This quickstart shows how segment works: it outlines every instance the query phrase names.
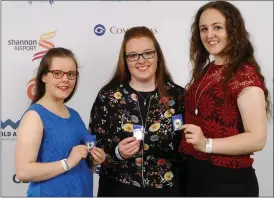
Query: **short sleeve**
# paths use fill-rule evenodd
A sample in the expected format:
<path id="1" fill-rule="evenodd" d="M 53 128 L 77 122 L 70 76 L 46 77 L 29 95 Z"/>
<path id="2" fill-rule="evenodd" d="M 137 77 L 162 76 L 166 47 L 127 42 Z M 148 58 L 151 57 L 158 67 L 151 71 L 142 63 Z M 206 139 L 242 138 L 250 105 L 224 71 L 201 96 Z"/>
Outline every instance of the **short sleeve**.
<path id="1" fill-rule="evenodd" d="M 231 87 L 232 92 L 236 97 L 237 98 L 244 88 L 254 86 L 261 88 L 263 91 L 264 89 L 264 83 L 261 79 L 256 71 L 255 67 L 245 64 L 236 74 L 234 79 L 233 80 L 230 85 Z"/>

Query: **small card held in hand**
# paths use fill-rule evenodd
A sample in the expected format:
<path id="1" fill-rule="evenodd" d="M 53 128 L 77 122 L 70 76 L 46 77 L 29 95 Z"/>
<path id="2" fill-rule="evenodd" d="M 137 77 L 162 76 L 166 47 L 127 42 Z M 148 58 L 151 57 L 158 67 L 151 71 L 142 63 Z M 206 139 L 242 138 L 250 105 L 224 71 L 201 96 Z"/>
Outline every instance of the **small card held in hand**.
<path id="1" fill-rule="evenodd" d="M 141 125 L 133 125 L 133 136 L 138 140 L 143 140 L 144 136 L 143 126 Z"/>
<path id="2" fill-rule="evenodd" d="M 89 149 L 90 152 L 96 144 L 96 136 L 95 135 L 87 134 L 85 137 L 85 144 Z"/>
<path id="3" fill-rule="evenodd" d="M 172 116 L 172 120 L 173 128 L 175 131 L 180 130 L 180 128 L 183 124 L 183 121 L 182 116 L 183 115 L 180 114 Z"/>

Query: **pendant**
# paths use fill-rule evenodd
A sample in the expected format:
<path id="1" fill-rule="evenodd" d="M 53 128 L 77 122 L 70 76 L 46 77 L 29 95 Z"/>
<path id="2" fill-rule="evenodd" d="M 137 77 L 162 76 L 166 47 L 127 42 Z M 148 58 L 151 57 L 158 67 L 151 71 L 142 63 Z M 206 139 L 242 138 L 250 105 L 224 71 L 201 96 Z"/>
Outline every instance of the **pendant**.
<path id="1" fill-rule="evenodd" d="M 146 106 L 146 99 L 144 102 L 144 106 Z"/>
<path id="2" fill-rule="evenodd" d="M 198 113 L 198 109 L 196 107 L 195 111 L 195 115 L 199 114 Z"/>

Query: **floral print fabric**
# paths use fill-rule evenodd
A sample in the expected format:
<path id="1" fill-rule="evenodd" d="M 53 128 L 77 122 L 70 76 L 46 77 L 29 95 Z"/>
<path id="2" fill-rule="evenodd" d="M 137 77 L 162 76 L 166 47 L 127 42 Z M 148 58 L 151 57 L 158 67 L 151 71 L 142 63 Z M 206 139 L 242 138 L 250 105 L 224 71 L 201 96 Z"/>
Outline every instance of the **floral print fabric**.
<path id="1" fill-rule="evenodd" d="M 147 119 L 145 126 L 145 137 L 140 149 L 131 159 L 123 160 L 119 160 L 115 155 L 115 149 L 119 142 L 125 138 L 133 136 L 133 125 L 142 125 L 141 116 L 138 105 L 138 95 L 128 87 L 128 85 L 121 84 L 115 87 L 109 88 L 104 88 L 100 90 L 92 108 L 90 116 L 90 121 L 89 126 L 92 133 L 96 134 L 97 140 L 97 146 L 104 149 L 108 156 L 109 166 L 102 165 L 100 174 L 104 174 L 113 179 L 122 183 L 138 187 L 150 187 L 154 188 L 177 187 L 175 171 L 177 151 L 180 140 L 180 132 L 173 130 L 171 115 L 182 114 L 184 110 L 183 99 L 184 89 L 176 84 L 169 83 L 165 86 L 170 96 L 160 98 L 157 90 L 151 94 L 151 98 L 149 108 Z"/>

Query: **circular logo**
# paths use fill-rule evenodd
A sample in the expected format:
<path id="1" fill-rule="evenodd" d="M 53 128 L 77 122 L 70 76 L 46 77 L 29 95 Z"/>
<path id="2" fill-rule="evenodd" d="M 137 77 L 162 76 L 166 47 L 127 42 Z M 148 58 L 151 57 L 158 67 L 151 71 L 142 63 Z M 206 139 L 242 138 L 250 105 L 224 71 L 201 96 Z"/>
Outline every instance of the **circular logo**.
<path id="1" fill-rule="evenodd" d="M 34 78 L 30 80 L 27 85 L 27 94 L 29 98 L 29 99 L 33 100 L 35 94 L 35 90 L 36 86 L 35 81 L 37 79 Z"/>
<path id="2" fill-rule="evenodd" d="M 104 26 L 101 24 L 99 24 L 94 27 L 94 32 L 97 36 L 101 36 L 105 34 L 105 30 L 106 30 Z"/>

